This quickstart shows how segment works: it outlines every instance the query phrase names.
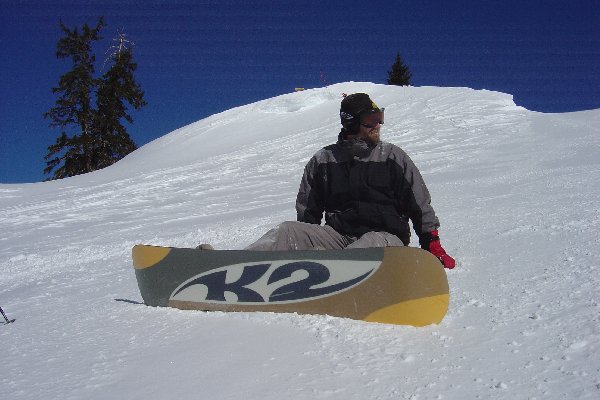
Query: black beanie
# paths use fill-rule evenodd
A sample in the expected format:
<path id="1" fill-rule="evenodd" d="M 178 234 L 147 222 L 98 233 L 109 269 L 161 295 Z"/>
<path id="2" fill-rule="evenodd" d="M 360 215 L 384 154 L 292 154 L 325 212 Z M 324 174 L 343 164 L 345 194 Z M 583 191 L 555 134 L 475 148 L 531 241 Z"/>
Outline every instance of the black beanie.
<path id="1" fill-rule="evenodd" d="M 372 111 L 380 111 L 379 107 L 371 100 L 367 94 L 363 93 L 357 93 L 348 95 L 341 101 L 340 114 L 341 123 L 345 130 L 351 132 L 355 131 L 359 126 L 361 115 Z"/>

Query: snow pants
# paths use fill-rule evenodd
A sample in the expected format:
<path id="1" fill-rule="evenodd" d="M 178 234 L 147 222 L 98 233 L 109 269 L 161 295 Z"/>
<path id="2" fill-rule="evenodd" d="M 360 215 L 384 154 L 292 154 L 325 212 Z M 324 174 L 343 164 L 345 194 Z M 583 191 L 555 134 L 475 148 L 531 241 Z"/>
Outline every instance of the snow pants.
<path id="1" fill-rule="evenodd" d="M 279 250 L 313 250 L 357 248 L 380 247 L 397 247 L 404 246 L 403 242 L 395 235 L 385 232 L 368 232 L 358 238 L 350 236 L 343 235 L 336 231 L 332 227 L 293 221 L 286 221 L 269 231 L 255 242 L 247 247 L 246 250 L 278 251 Z"/>

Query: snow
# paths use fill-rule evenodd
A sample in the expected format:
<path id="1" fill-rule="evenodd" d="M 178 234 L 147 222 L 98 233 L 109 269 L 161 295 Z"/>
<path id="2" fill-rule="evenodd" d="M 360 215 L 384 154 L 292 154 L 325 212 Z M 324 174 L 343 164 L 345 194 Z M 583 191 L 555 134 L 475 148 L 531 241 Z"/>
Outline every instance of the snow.
<path id="1" fill-rule="evenodd" d="M 600 213 L 600 110 L 563 114 L 539 114 L 516 106 L 509 94 L 464 88 L 398 87 L 352 82 L 280 96 L 220 113 L 165 135 L 104 170 L 60 181 L 20 185 L 0 185 L 0 305 L 16 323 L 0 326 L 0 388 L 5 399 L 281 399 L 600 399 L 600 332 L 599 275 Z M 190 247 L 206 241 L 221 249 L 241 249 L 280 221 L 295 219 L 294 202 L 304 165 L 314 152 L 337 139 L 340 93 L 367 92 L 387 113 L 381 137 L 404 148 L 423 172 L 441 223 L 442 243 L 459 265 L 448 273 L 452 299 L 447 317 L 438 325 L 421 328 L 373 324 L 324 316 L 302 316 L 285 314 L 197 312 L 143 306 L 131 262 L 131 247 L 137 243 Z"/>

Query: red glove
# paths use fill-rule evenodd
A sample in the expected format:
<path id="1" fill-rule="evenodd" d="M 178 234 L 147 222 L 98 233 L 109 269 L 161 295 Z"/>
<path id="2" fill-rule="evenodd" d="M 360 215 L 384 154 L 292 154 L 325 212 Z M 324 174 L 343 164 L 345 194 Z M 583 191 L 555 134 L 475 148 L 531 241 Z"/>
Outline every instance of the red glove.
<path id="1" fill-rule="evenodd" d="M 452 269 L 455 267 L 455 260 L 447 254 L 441 245 L 437 229 L 429 233 L 425 233 L 420 236 L 420 244 L 422 248 L 428 251 L 438 258 L 445 268 Z"/>

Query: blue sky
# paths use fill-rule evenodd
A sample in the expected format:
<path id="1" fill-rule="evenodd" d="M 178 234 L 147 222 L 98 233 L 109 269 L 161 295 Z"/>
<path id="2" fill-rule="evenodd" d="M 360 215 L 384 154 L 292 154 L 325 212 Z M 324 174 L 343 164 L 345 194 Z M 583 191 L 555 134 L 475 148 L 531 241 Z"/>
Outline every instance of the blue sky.
<path id="1" fill-rule="evenodd" d="M 426 1 L 227 1 L 138 1 L 118 0 L 55 1 L 0 0 L 0 183 L 36 182 L 45 179 L 43 156 L 59 134 L 41 115 L 55 104 L 51 88 L 57 85 L 59 76 L 70 69 L 70 63 L 55 58 L 55 45 L 61 34 L 58 23 L 62 20 L 67 26 L 95 25 L 99 16 L 105 16 L 104 40 L 96 47 L 97 58 L 101 60 L 113 38 L 122 28 L 135 43 L 134 57 L 138 64 L 136 76 L 144 91 L 148 106 L 133 114 L 135 121 L 127 130 L 139 146 L 180 127 L 226 109 L 293 91 L 295 87 L 318 87 L 343 81 L 367 81 L 383 83 L 398 51 L 413 72 L 413 86 L 462 86 L 512 93 L 517 104 L 532 110 L 544 112 L 564 112 L 600 108 L 600 1 L 512 1 Z"/>

